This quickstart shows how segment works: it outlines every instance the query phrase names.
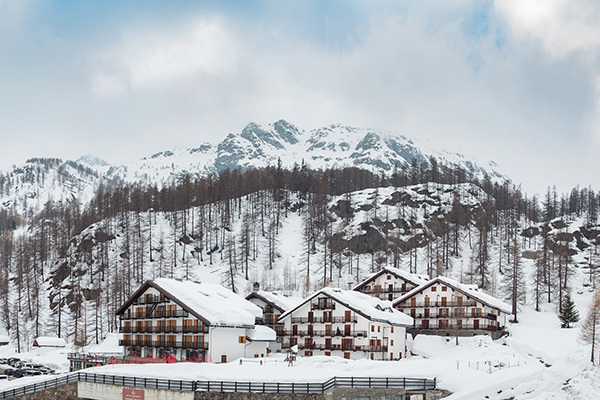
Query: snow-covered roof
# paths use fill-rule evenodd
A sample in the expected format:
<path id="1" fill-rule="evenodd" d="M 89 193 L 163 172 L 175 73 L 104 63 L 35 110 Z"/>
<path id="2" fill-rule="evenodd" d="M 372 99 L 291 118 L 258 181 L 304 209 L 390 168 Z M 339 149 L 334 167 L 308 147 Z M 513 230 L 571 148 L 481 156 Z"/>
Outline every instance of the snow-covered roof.
<path id="1" fill-rule="evenodd" d="M 0 343 L 9 343 L 10 341 L 10 337 L 6 335 L 0 335 Z"/>
<path id="2" fill-rule="evenodd" d="M 229 326 L 254 326 L 255 318 L 262 318 L 262 311 L 259 307 L 240 296 L 218 284 L 206 283 L 197 283 L 189 281 L 180 281 L 164 278 L 160 278 L 153 281 L 155 285 L 170 293 L 174 300 L 177 299 L 209 322 L 210 325 Z"/>
<path id="3" fill-rule="evenodd" d="M 35 339 L 35 344 L 40 347 L 66 347 L 66 341 L 62 338 L 52 337 L 48 337 L 40 336 Z"/>
<path id="4" fill-rule="evenodd" d="M 321 295 L 327 296 L 360 314 L 370 320 L 390 323 L 391 325 L 413 326 L 413 318 L 393 308 L 391 302 L 381 300 L 375 297 L 360 292 L 349 290 L 343 290 L 335 288 L 323 288 L 292 309 L 287 311 L 279 317 L 280 321 L 302 305 Z"/>
<path id="5" fill-rule="evenodd" d="M 474 285 L 464 284 L 450 278 L 439 276 L 430 281 L 414 289 L 395 300 L 393 304 L 395 305 L 406 300 L 407 299 L 420 292 L 427 287 L 431 286 L 436 283 L 442 283 L 460 291 L 472 298 L 480 301 L 507 314 L 511 314 L 512 310 L 511 306 L 504 302 L 483 292 Z"/>
<path id="6" fill-rule="evenodd" d="M 249 299 L 253 297 L 257 297 L 262 298 L 262 300 L 278 308 L 282 312 L 294 307 L 302 302 L 304 300 L 300 297 L 292 296 L 287 296 L 280 293 L 275 292 L 271 292 L 259 290 L 252 293 L 245 298 Z"/>
<path id="7" fill-rule="evenodd" d="M 275 342 L 277 338 L 276 332 L 272 329 L 266 326 L 262 325 L 256 325 L 254 328 L 246 330 L 246 337 L 251 341 L 258 341 Z"/>
<path id="8" fill-rule="evenodd" d="M 159 278 L 153 281 L 148 281 L 118 310 L 117 314 L 124 312 L 134 299 L 140 296 L 147 287 L 153 287 L 163 293 L 170 299 L 179 304 L 185 309 L 212 326 L 244 327 L 248 328 L 254 326 L 256 318 L 261 318 L 263 313 L 259 307 L 220 285 L 204 282 L 200 283 L 163 278 Z"/>
<path id="9" fill-rule="evenodd" d="M 374 279 L 378 276 L 388 273 L 413 284 L 419 286 L 425 283 L 429 280 L 429 277 L 425 275 L 421 275 L 413 274 L 403 270 L 393 267 L 386 267 L 381 270 L 372 274 L 356 286 L 355 285 L 354 290 L 357 290 L 368 283 Z"/>

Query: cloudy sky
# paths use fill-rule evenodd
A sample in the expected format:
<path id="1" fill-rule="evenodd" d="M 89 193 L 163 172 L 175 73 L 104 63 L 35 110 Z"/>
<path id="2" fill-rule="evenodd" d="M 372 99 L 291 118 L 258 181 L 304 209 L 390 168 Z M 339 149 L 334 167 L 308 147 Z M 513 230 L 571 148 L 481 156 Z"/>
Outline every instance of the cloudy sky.
<path id="1" fill-rule="evenodd" d="M 318 1 L 130 1 L 0 0 L 0 170 L 34 156 L 55 156 L 73 160 L 88 152 L 112 162 L 123 162 L 175 147 L 194 147 L 205 141 L 216 142 L 230 132 L 239 132 L 249 122 L 268 123 L 283 118 L 306 130 L 336 123 L 398 132 L 485 160 L 493 160 L 527 192 L 540 192 L 553 183 L 563 192 L 578 184 L 600 189 L 600 4 L 597 0 L 414 1 L 410 0 Z"/>

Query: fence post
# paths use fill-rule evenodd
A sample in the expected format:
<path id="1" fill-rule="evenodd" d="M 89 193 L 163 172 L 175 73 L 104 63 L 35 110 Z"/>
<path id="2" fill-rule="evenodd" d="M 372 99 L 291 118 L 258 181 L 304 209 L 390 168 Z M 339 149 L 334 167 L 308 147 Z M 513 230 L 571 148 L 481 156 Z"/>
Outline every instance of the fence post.
<path id="1" fill-rule="evenodd" d="M 437 382 L 436 384 L 437 377 L 434 377 L 433 384 L 434 382 L 434 388 L 432 389 L 436 389 L 437 387 Z"/>

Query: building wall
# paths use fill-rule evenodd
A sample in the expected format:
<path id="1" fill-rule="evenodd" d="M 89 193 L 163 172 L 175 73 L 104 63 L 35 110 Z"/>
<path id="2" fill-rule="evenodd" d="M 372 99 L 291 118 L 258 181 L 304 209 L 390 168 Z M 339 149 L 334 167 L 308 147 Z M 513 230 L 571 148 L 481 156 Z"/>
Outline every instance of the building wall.
<path id="1" fill-rule="evenodd" d="M 173 301 L 160 301 L 160 292 L 151 286 L 139 297 L 142 301 L 137 304 L 132 304 L 121 317 L 122 343 L 125 356 L 155 357 L 163 358 L 169 355 L 173 356 L 178 360 L 185 360 L 215 362 L 222 362 L 223 356 L 229 361 L 245 356 L 246 339 L 245 334 L 246 328 L 213 327 L 205 325 L 193 315 L 186 312 Z M 251 356 L 262 349 L 259 354 L 266 354 L 266 343 L 253 345 Z M 146 295 L 154 296 L 152 301 L 159 299 L 158 303 L 146 303 Z M 154 318 L 146 318 L 149 308 Z M 144 318 L 137 318 L 138 314 Z"/>
<path id="2" fill-rule="evenodd" d="M 210 341 L 209 352 L 211 361 L 215 363 L 225 362 L 229 362 L 239 358 L 245 357 L 246 337 L 244 328 L 211 327 L 209 331 L 209 343 Z M 221 358 L 226 355 L 225 359 Z"/>
<path id="3" fill-rule="evenodd" d="M 276 342 L 269 342 L 268 346 L 269 352 L 280 352 L 282 347 L 282 337 L 281 333 L 283 330 L 283 325 L 280 323 L 278 323 L 278 319 L 281 313 L 277 308 L 273 307 L 268 303 L 257 297 L 253 297 L 247 301 L 249 301 L 258 306 L 263 310 L 263 320 L 264 324 L 272 329 L 278 333 Z"/>
<path id="4" fill-rule="evenodd" d="M 497 309 L 486 305 L 482 302 L 440 282 L 436 283 L 402 302 L 394 305 L 398 310 L 412 316 L 414 320 L 414 329 L 428 329 L 481 330 L 495 331 L 506 326 L 506 314 Z"/>
<path id="5" fill-rule="evenodd" d="M 366 285 L 360 288 L 358 291 L 368 294 L 381 299 L 390 301 L 395 300 L 416 287 L 417 286 L 390 273 L 381 273 Z"/>
<path id="6" fill-rule="evenodd" d="M 299 346 L 299 356 L 322 355 L 331 355 L 355 359 L 368 358 L 378 360 L 398 359 L 405 356 L 405 345 L 406 331 L 404 327 L 396 326 L 381 322 L 373 322 L 343 305 L 332 300 L 333 308 L 323 309 L 314 309 L 313 304 L 317 304 L 322 297 L 317 297 L 306 303 L 283 319 L 285 332 L 283 348 L 288 348 L 296 344 Z M 313 316 L 313 322 L 308 322 L 309 314 L 312 310 Z M 331 313 L 331 322 L 326 322 L 329 316 L 323 313 Z M 346 312 L 350 312 L 350 320 L 346 322 Z"/>

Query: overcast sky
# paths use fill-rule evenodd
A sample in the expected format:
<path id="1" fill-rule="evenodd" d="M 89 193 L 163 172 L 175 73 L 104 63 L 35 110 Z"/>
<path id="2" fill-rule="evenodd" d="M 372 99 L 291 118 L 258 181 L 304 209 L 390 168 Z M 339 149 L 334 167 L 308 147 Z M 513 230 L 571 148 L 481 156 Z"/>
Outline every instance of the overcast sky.
<path id="1" fill-rule="evenodd" d="M 485 160 L 492 160 L 528 193 L 541 192 L 550 184 L 565 192 L 578 184 L 600 190 L 600 2 L 593 0 L 416 1 L 412 0 L 318 1 L 130 1 L 0 0 L 0 170 L 34 156 L 54 156 L 72 160 L 88 152 L 115 164 L 176 147 L 194 147 L 206 141 L 217 142 L 230 132 L 239 132 L 248 122 L 267 123 L 283 118 L 306 130 L 336 123 L 398 132 Z"/>

